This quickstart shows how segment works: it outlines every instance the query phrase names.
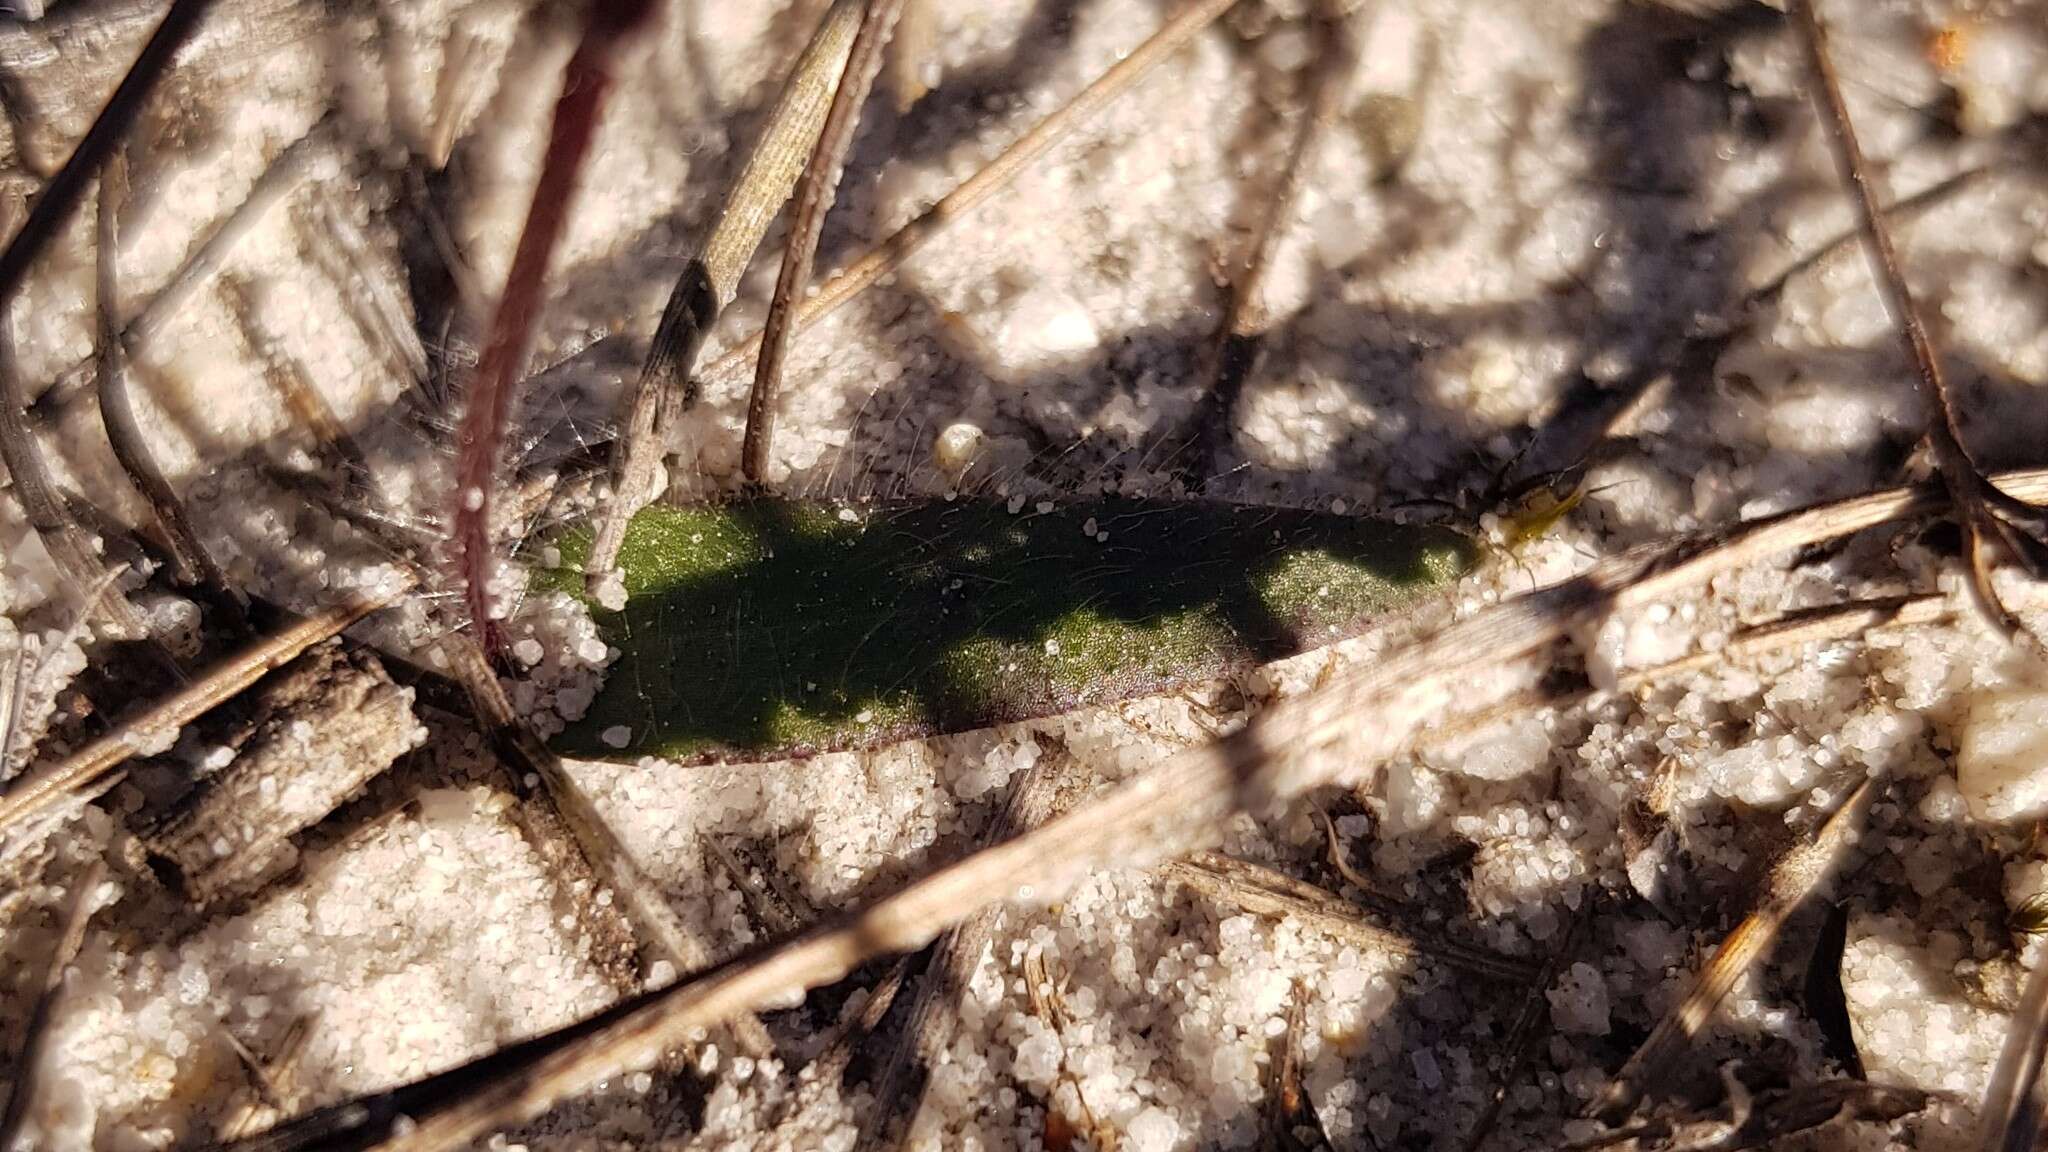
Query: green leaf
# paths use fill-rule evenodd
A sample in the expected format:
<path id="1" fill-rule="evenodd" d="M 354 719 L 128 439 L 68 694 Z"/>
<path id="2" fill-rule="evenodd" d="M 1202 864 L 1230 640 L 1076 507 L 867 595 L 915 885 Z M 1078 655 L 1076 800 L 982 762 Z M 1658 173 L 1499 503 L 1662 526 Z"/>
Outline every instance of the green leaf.
<path id="1" fill-rule="evenodd" d="M 1355 634 L 1373 616 L 1463 573 L 1474 555 L 1467 541 L 1449 530 L 1282 509 L 1115 499 L 1038 510 L 977 501 L 847 508 L 757 498 L 708 508 L 646 508 L 632 521 L 620 559 L 630 600 L 621 612 L 593 608 L 603 638 L 622 652 L 588 714 L 555 741 L 565 754 L 599 759 L 764 757 L 869 745 L 913 735 L 963 730 L 1166 690 Z M 536 573 L 537 587 L 579 593 L 588 532 L 555 539 L 564 566 Z M 621 726 L 631 733 L 625 748 L 610 747 L 599 737 Z"/>

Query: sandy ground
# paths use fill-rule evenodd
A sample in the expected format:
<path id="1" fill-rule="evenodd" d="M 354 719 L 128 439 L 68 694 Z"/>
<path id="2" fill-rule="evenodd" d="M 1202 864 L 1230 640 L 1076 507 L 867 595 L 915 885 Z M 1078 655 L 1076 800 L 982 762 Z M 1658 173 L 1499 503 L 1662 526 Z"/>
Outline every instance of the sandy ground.
<path id="1" fill-rule="evenodd" d="M 1578 1118 L 1741 913 L 1762 863 L 1867 775 L 1881 782 L 1864 834 L 1658 1091 L 1720 1109 L 1721 1067 L 1764 1089 L 1846 1074 L 1808 993 L 1809 956 L 1834 924 L 1855 1057 L 1871 1081 L 1944 1094 L 1902 1123 L 1834 1121 L 1806 1139 L 1821 1148 L 1948 1147 L 1965 1140 L 2029 956 L 2010 914 L 2048 886 L 2033 826 L 2048 809 L 2040 648 L 2000 640 L 1963 606 L 1956 620 L 1817 646 L 1509 722 L 1379 768 L 1359 790 L 1321 793 L 1351 868 L 1430 931 L 1558 966 L 1526 1067 L 1509 1073 L 1508 1033 L 1530 990 L 1349 945 L 1305 923 L 1251 917 L 1143 869 L 1097 871 L 1052 905 L 1012 909 L 961 1002 L 961 1025 L 911 1137 L 916 1147 L 1035 1148 L 1084 1110 L 1132 1152 L 1254 1145 L 1293 1003 L 1304 1085 L 1337 1148 L 1459 1147 L 1506 1074 L 1493 1147 L 1549 1147 L 1599 1130 Z M 1585 501 L 1544 537 L 1493 563 L 1419 618 L 1463 614 L 1630 545 L 1900 482 L 1924 415 L 1860 250 L 1828 247 L 1851 223 L 1804 90 L 1797 45 L 1766 8 L 1703 16 L 1642 3 L 1383 0 L 1351 16 L 1362 59 L 1265 286 L 1272 328 L 1209 491 L 1224 498 L 1480 522 L 1534 437 L 1591 405 L 1648 389 L 1588 468 Z M 234 580 L 304 610 L 389 578 L 371 546 L 257 479 L 258 460 L 312 458 L 276 365 L 293 361 L 370 458 L 378 509 L 437 532 L 467 346 L 510 259 L 571 30 L 562 13 L 456 0 L 366 6 L 314 23 L 299 3 L 229 5 L 140 132 L 121 283 L 143 301 L 282 150 L 334 107 L 300 182 L 144 346 L 151 442 Z M 1270 197 L 1317 44 L 1293 4 L 1247 2 L 1001 196 L 796 344 L 772 478 L 783 491 L 840 497 L 1178 492 L 1156 449 L 1195 409 L 1227 276 Z M 616 997 L 474 757 L 443 746 L 390 772 L 372 809 L 310 835 L 297 874 L 229 914 L 186 916 L 137 863 L 124 821 L 144 800 L 133 784 L 7 857 L 0 1023 L 19 1026 L 85 859 L 110 857 L 92 933 L 61 997 L 24 1147 L 146 1149 L 208 1141 L 247 1082 L 229 1041 L 268 1055 L 295 1021 L 311 1021 L 292 1096 L 302 1108 L 407 1081 L 592 1013 Z M 1991 467 L 2039 466 L 2048 431 L 2047 11 L 2036 4 L 1830 4 L 1852 114 L 1891 199 L 1962 180 L 1897 225 L 1903 256 L 1964 402 L 1964 437 Z M 1016 772 L 1062 749 L 1096 779 L 1121 779 L 1237 717 L 1221 695 L 1105 710 L 897 748 L 776 765 L 580 767 L 577 777 L 692 930 L 723 956 L 772 932 L 707 850 L 714 839 L 815 912 L 851 907 L 967 850 Z M 821 5 L 679 3 L 631 50 L 555 272 L 534 362 L 567 362 L 526 405 L 525 467 L 545 476 L 602 436 L 668 290 Z M 856 143 L 818 262 L 829 273 L 922 209 L 1139 42 L 1172 6 L 1135 0 L 933 5 L 922 98 L 903 108 L 886 77 Z M 491 1146 L 755 1147 L 829 1029 L 862 998 L 845 987 L 767 1017 L 780 1062 L 702 1047 L 692 1066 L 624 1077 Z M 1916 526 L 1741 574 L 1592 638 L 1601 660 L 1646 665 L 1721 643 L 1737 626 L 1844 599 L 1960 589 L 1951 542 Z M 148 5 L 59 5 L 44 24 L 0 29 L 10 190 L 31 190 L 130 55 Z M 39 732 L 85 655 L 67 635 L 76 605 L 11 500 L 0 500 L 0 657 L 36 642 L 24 728 Z M 91 351 L 91 230 L 74 228 L 11 314 L 23 377 L 38 394 Z M 538 655 L 514 698 L 541 723 L 586 701 L 603 645 L 572 605 L 534 597 L 507 626 Z M 60 385 L 36 407 L 60 479 L 128 524 L 144 512 L 111 463 L 89 390 Z M 713 374 L 674 436 L 678 498 L 735 487 L 746 378 Z M 459 58 L 452 162 L 432 188 L 466 277 L 421 288 L 404 273 L 442 88 Z M 1306 806 L 1228 828 L 1223 847 L 1356 897 Z M 867 1102 L 859 1064 L 852 1085 L 779 1139 L 849 1149 Z M 780 239 L 774 231 L 706 358 L 759 328 Z M 401 651 L 446 626 L 449 604 L 421 598 L 360 632 Z M 1023 987 L 1026 961 L 1065 975 L 1065 1026 L 1052 1028 Z M 984 437 L 965 477 L 933 463 L 939 431 L 964 423 Z M 453 361 L 452 382 L 409 380 L 407 346 Z M 2004 580 L 2015 607 L 2048 625 L 2048 596 Z"/>

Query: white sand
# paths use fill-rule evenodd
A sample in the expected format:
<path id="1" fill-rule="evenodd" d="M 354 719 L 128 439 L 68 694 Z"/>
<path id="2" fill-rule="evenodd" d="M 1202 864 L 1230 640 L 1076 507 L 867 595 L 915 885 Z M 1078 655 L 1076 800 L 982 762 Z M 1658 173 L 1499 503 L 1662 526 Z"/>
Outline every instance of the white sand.
<path id="1" fill-rule="evenodd" d="M 1772 32 L 1689 49 L 1672 14 L 1628 3 L 1386 0 L 1357 17 L 1369 52 L 1265 291 L 1277 329 L 1245 395 L 1222 495 L 1372 511 L 1471 503 L 1573 388 L 1661 366 L 1688 330 L 1739 317 L 1739 297 L 1837 235 L 1851 219 L 1802 92 L 1795 44 Z M 1591 918 L 1546 998 L 1554 1026 L 1510 1089 L 1491 1148 L 1554 1147 L 1725 930 L 1765 849 L 1871 771 L 1890 782 L 1831 890 L 1849 909 L 1843 977 L 1862 1061 L 1882 1083 L 1981 1093 L 2017 976 L 2003 912 L 2048 884 L 2031 825 L 2048 810 L 2040 651 L 2005 645 L 1965 611 L 1959 624 L 1887 632 L 1510 723 L 1383 769 L 1358 798 L 1325 794 L 1352 862 L 1453 935 L 1538 958 Z M 1271 101 L 1313 49 L 1275 4 L 1233 16 L 911 265 L 797 342 L 773 472 L 785 490 L 937 495 L 959 487 L 1033 498 L 1168 484 L 1139 452 L 1194 409 L 1203 344 L 1222 312 L 1215 270 L 1240 251 L 1286 140 Z M 207 1138 L 244 1080 L 225 1037 L 267 1052 L 292 1019 L 318 1014 L 298 1078 L 307 1105 L 399 1083 L 591 1013 L 612 993 L 548 907 L 545 876 L 504 815 L 507 799 L 481 784 L 430 791 L 397 813 L 306 852 L 302 875 L 239 913 L 173 939 L 145 879 L 119 863 L 60 1012 L 27 1147 L 144 1150 Z M 962 1005 L 963 1029 L 933 1079 L 917 1147 L 1037 1148 L 1048 1101 L 1078 1117 L 1074 1094 L 1134 1152 L 1251 1145 L 1292 987 L 1305 999 L 1304 1082 L 1338 1148 L 1455 1146 L 1491 1093 L 1523 991 L 1355 950 L 1301 925 L 1244 917 L 1139 871 L 1103 871 L 1045 910 L 1011 912 Z M 2048 187 L 2010 125 L 2048 114 L 2048 11 L 2022 0 L 1989 9 L 1895 0 L 1838 9 L 1837 53 L 1865 146 L 1895 196 L 1987 164 L 1989 174 L 1897 230 L 1905 259 L 1967 405 L 1965 436 L 1992 465 L 2038 464 L 2048 425 Z M 1565 575 L 1618 547 L 1893 483 L 1922 414 L 1859 251 L 1848 246 L 1793 279 L 1704 373 L 1674 380 L 1587 478 L 1593 495 L 1562 527 L 1459 590 L 1456 612 Z M 828 912 L 885 891 L 971 845 L 1011 777 L 1054 736 L 1103 778 L 1119 778 L 1206 734 L 1193 707 L 1172 701 L 794 765 L 580 770 L 599 807 L 688 924 L 727 952 L 763 931 L 702 845 L 716 835 Z M 278 51 L 259 84 L 205 98 L 213 138 L 161 143 L 154 194 L 130 226 L 123 281 L 139 299 L 334 94 L 352 139 L 418 145 L 451 32 L 478 42 L 485 76 L 457 151 L 456 240 L 482 285 L 500 284 L 529 194 L 566 31 L 520 24 L 505 5 L 433 0 Z M 665 4 L 661 29 L 634 48 L 569 230 L 535 359 L 546 363 L 601 333 L 641 340 L 816 5 Z M 1157 26 L 1156 4 L 1087 0 L 1068 22 L 1010 0 L 939 6 L 935 92 L 905 118 L 880 111 L 858 142 L 818 266 L 827 272 L 931 202 Z M 202 293 L 149 349 L 164 391 L 146 406 L 155 444 L 234 578 L 304 608 L 389 577 L 365 543 L 257 490 L 240 455 L 294 434 L 216 292 Z M 404 386 L 343 307 L 367 297 L 307 264 L 283 208 L 237 246 L 230 267 L 257 286 L 262 319 L 370 451 L 386 509 L 415 517 L 444 510 L 446 436 L 427 444 L 392 411 Z M 1749 571 L 1597 637 L 1600 661 L 1635 667 L 1722 642 L 1738 624 L 1845 598 L 1960 587 L 1955 564 L 1906 539 L 1860 540 L 1801 569 Z M 715 1086 L 696 1130 L 679 1118 L 665 1077 L 636 1075 L 492 1145 L 741 1147 L 788 1088 L 788 1069 L 702 1052 Z M 1706 1083 L 1728 1058 L 1773 1083 L 1833 1073 L 1799 995 L 1819 915 L 1809 907 L 1670 1082 Z M 54 572 L 11 500 L 0 500 L 0 653 L 42 636 L 29 732 L 80 662 Z M 118 825 L 96 809 L 17 863 L 30 880 L 5 892 L 0 1021 L 20 1019 L 78 862 Z M 605 648 L 570 604 L 535 597 L 507 625 L 530 680 L 514 696 L 545 727 L 583 708 Z M 34 281 L 14 319 L 25 374 L 44 381 L 90 349 L 90 256 L 77 228 Z M 735 483 L 746 381 L 714 378 L 677 435 L 684 493 Z M 1330 883 L 1320 826 L 1307 811 L 1231 825 L 1224 847 Z M 133 517 L 86 404 L 49 438 L 69 483 Z M 1839 1125 L 1820 1147 L 1946 1147 L 1968 1132 L 1969 1106 L 1945 1103 L 1901 1127 Z M 386 186 L 323 180 L 402 299 Z M 1627 803 L 1671 763 L 1670 868 L 1626 847 Z M 1021 969 L 1031 948 L 1068 981 L 1062 1033 L 1032 1013 Z M 758 261 L 709 355 L 760 325 L 773 254 Z M 800 1063 L 835 1020 L 825 1008 L 772 1016 L 776 1040 Z M 447 605 L 415 604 L 371 633 L 393 646 L 414 642 Z M 1930 62 L 1930 29 L 1951 18 L 1966 30 L 1945 72 Z M 584 415 L 609 411 L 617 371 L 565 403 Z M 1395 181 L 1380 154 L 1405 117 L 1417 134 Z M 2048 629 L 2048 594 L 2004 581 L 2016 608 Z M 824 1148 L 848 1148 L 857 1111 L 822 1116 Z M 567 441 L 558 406 L 535 404 L 530 422 Z M 1963 133 L 1950 136 L 1928 110 L 1957 100 Z"/>

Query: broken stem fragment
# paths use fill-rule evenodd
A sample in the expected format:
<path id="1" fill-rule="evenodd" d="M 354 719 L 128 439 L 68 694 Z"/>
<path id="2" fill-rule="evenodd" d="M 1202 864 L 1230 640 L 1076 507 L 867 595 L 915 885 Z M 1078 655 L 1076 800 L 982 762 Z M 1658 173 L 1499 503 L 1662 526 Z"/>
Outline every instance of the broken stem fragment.
<path id="1" fill-rule="evenodd" d="M 1827 875 L 1861 825 L 1864 809 L 1874 789 L 1871 781 L 1865 778 L 1828 818 L 1811 841 L 1793 848 L 1774 864 L 1756 895 L 1754 906 L 1726 937 L 1712 959 L 1705 964 L 1682 999 L 1664 1017 L 1587 1112 L 1613 1124 L 1624 1118 L 1670 1060 L 1703 1033 L 1723 999 L 1776 937 L 1786 918 Z"/>
<path id="2" fill-rule="evenodd" d="M 407 581 L 381 595 L 350 600 L 265 637 L 140 714 L 119 724 L 115 730 L 64 760 L 23 774 L 0 798 L 0 835 L 25 821 L 106 783 L 114 771 L 144 748 L 173 734 L 192 720 L 233 697 L 266 674 L 290 662 L 309 647 L 336 634 L 410 590 Z"/>

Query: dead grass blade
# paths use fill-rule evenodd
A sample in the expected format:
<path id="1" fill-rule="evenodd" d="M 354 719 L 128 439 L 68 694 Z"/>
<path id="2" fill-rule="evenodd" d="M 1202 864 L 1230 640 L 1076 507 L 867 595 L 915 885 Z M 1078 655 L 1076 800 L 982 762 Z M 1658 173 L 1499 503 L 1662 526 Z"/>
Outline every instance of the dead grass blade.
<path id="1" fill-rule="evenodd" d="M 1161 867 L 1159 873 L 1214 900 L 1246 913 L 1282 919 L 1292 918 L 1370 954 L 1416 960 L 1433 960 L 1485 978 L 1526 983 L 1537 967 L 1529 962 L 1439 936 L 1425 936 L 1381 926 L 1361 915 L 1357 907 L 1340 896 L 1263 865 L 1204 850 Z"/>
<path id="2" fill-rule="evenodd" d="M 489 588 L 495 557 L 490 511 L 501 462 L 502 442 L 515 399 L 515 388 L 528 356 L 548 264 L 576 192 L 576 178 L 595 135 L 614 76 L 614 58 L 618 49 L 653 16 L 652 0 L 615 0 L 592 8 L 579 45 L 565 67 L 540 175 L 472 384 L 460 429 L 452 536 L 467 605 L 480 643 L 488 650 L 495 648 Z"/>
<path id="3" fill-rule="evenodd" d="M 96 857 L 75 880 L 60 937 L 45 973 L 43 983 L 21 1035 L 15 1052 L 13 1085 L 0 1116 L 0 1150 L 13 1148 L 34 1096 L 47 1028 L 68 972 L 81 949 L 93 910 L 93 897 L 105 873 L 104 862 Z"/>
<path id="4" fill-rule="evenodd" d="M 122 720 L 113 731 L 63 760 L 25 773 L 0 798 L 0 836 L 105 782 L 127 760 L 159 742 L 174 737 L 177 730 L 245 689 L 263 676 L 289 662 L 313 644 L 324 641 L 404 594 L 411 586 L 409 580 L 377 596 L 353 599 L 293 624 L 259 640 L 140 714 Z"/>
<path id="5" fill-rule="evenodd" d="M 791 326 L 797 335 L 898 268 L 929 241 L 996 192 L 1190 41 L 1235 4 L 1236 0 L 1198 0 L 1172 18 L 1067 103 L 1037 123 L 989 163 L 924 212 L 865 253 L 800 303 Z M 738 373 L 760 352 L 761 338 L 758 334 L 715 360 L 703 375 L 719 380 Z"/>
<path id="6" fill-rule="evenodd" d="M 1867 802 L 1874 792 L 1871 780 L 1863 780 L 1822 826 L 1811 842 L 1794 847 L 1775 863 L 1760 888 L 1753 908 L 1724 939 L 1713 959 L 1704 965 L 1683 998 L 1669 1011 L 1587 1111 L 1613 1124 L 1623 1119 L 1668 1064 L 1707 1028 L 1721 1001 L 1773 941 L 1786 918 L 1831 871 L 1842 850 L 1860 827 Z"/>
<path id="7" fill-rule="evenodd" d="M 643 369 L 633 386 L 620 432 L 612 445 L 610 465 L 611 498 L 599 510 L 587 572 L 593 594 L 610 580 L 628 520 L 656 496 L 662 446 L 656 423 L 665 405 L 687 403 L 695 361 L 706 333 L 737 291 L 738 282 L 772 219 L 781 209 L 818 140 L 863 16 L 862 0 L 835 0 L 795 65 L 741 173 L 731 185 L 710 232 L 672 289 Z"/>
<path id="8" fill-rule="evenodd" d="M 2013 560 L 2036 579 L 2048 578 L 2048 510 L 2010 497 L 1988 480 L 1962 441 L 1956 400 L 1943 373 L 1938 356 L 1907 286 L 1895 247 L 1885 225 L 1827 46 L 1826 32 L 1813 0 L 1791 0 L 1790 9 L 1803 41 L 1826 133 L 1841 179 L 1850 186 L 1874 276 L 1896 326 L 1906 356 L 1915 367 L 1919 391 L 1928 411 L 1925 436 L 1936 468 L 1967 536 L 1973 596 L 1979 608 L 2010 637 L 2021 625 L 1999 599 L 1991 581 L 1990 541 L 2000 542 Z"/>
<path id="9" fill-rule="evenodd" d="M 867 0 L 860 25 L 851 43 L 836 89 L 797 189 L 783 257 L 768 313 L 747 412 L 742 454 L 742 473 L 749 484 L 765 484 L 776 418 L 776 407 L 795 300 L 809 283 L 825 214 L 829 211 L 847 151 L 904 0 Z"/>
<path id="10" fill-rule="evenodd" d="M 1641 607 L 1760 558 L 1943 506 L 1939 488 L 1897 489 L 1781 515 L 1722 533 L 1631 549 L 1561 583 L 1489 607 L 1430 636 L 1405 641 L 1304 695 L 1275 703 L 1247 728 L 1217 743 L 1188 750 L 1030 832 L 984 849 L 798 938 L 757 947 L 692 980 L 661 989 L 588 1021 L 490 1058 L 404 1093 L 414 1125 L 374 1144 L 388 1152 L 442 1152 L 532 1115 L 623 1070 L 647 1065 L 696 1030 L 838 979 L 869 958 L 919 948 L 944 929 L 997 898 L 1043 899 L 1101 863 L 1138 864 L 1198 847 L 1234 812 L 1263 808 L 1314 786 L 1352 782 L 1408 747 L 1426 724 L 1447 722 L 1489 708 L 1536 672 L 1529 658 L 1617 612 Z M 2016 494 L 2048 493 L 2048 469 L 1999 478 Z M 340 1112 L 332 1108 L 305 1119 L 306 1131 L 329 1130 Z M 304 1146 L 283 1129 L 268 1147 Z"/>

